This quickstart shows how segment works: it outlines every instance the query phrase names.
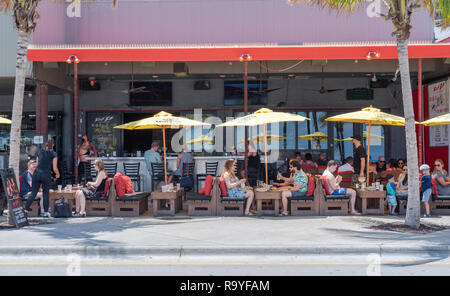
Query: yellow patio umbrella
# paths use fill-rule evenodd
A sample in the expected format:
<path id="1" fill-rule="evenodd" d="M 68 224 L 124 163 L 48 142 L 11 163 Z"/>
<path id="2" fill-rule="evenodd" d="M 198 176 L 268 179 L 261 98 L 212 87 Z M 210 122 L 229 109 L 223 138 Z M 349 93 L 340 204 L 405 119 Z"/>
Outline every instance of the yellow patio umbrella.
<path id="1" fill-rule="evenodd" d="M 289 113 L 279 112 L 275 112 L 271 110 L 266 108 L 262 108 L 254 113 L 241 117 L 237 118 L 216 126 L 217 127 L 245 126 L 250 126 L 263 125 L 264 131 L 265 158 L 265 163 L 266 185 L 268 182 L 268 175 L 267 152 L 267 124 L 279 122 L 300 121 L 309 120 L 309 118 L 304 117 L 300 115 Z"/>
<path id="2" fill-rule="evenodd" d="M 163 138 L 164 164 L 165 180 L 165 184 L 167 184 L 167 173 L 166 158 L 165 129 L 178 129 L 183 127 L 192 126 L 210 126 L 210 124 L 204 123 L 186 118 L 173 116 L 172 114 L 162 111 L 157 114 L 151 117 L 113 127 L 120 129 L 136 130 L 145 129 L 162 129 Z"/>
<path id="3" fill-rule="evenodd" d="M 328 136 L 321 132 L 317 131 L 312 134 L 309 134 L 296 137 L 299 139 L 311 141 L 326 141 L 328 140 Z"/>
<path id="4" fill-rule="evenodd" d="M 6 118 L 2 117 L 0 117 L 0 124 L 11 124 L 12 122 L 12 121 Z"/>
<path id="5" fill-rule="evenodd" d="M 450 113 L 446 113 L 448 114 L 441 115 L 425 121 L 424 121 L 420 123 L 426 126 L 442 125 L 446 125 L 450 124 Z"/>
<path id="6" fill-rule="evenodd" d="M 277 135 L 266 135 L 266 138 L 264 138 L 264 134 L 262 133 L 259 134 L 254 136 L 255 137 L 248 138 L 248 140 L 254 142 L 252 143 L 257 144 L 264 143 L 264 140 L 267 139 L 267 142 L 275 142 L 280 141 L 286 139 L 286 137 Z M 243 144 L 245 143 L 245 139 L 244 141 L 241 141 L 237 144 Z"/>
<path id="7" fill-rule="evenodd" d="M 370 107 L 364 108 L 360 111 L 352 112 L 330 117 L 325 119 L 327 121 L 350 122 L 368 124 L 368 148 L 367 163 L 366 167 L 367 171 L 367 176 L 366 181 L 368 186 L 369 182 L 369 169 L 370 147 L 370 135 L 371 125 L 382 125 L 405 126 L 405 118 L 382 112 L 380 109 L 374 108 L 371 105 Z"/>
<path id="8" fill-rule="evenodd" d="M 304 135 L 296 137 L 299 139 L 311 141 L 328 141 L 328 136 L 325 134 L 321 132 L 314 132 L 316 133 Z M 339 141 L 339 139 L 335 138 L 334 137 L 334 141 Z"/>
<path id="9" fill-rule="evenodd" d="M 382 141 L 384 141 L 384 136 L 377 135 L 373 135 L 372 133 L 371 137 L 374 138 L 378 138 Z M 350 137 L 346 137 L 348 138 L 345 138 L 339 141 L 352 141 L 352 138 Z M 369 134 L 365 131 L 363 131 L 363 138 L 366 139 L 367 139 L 367 134 Z"/>
<path id="10" fill-rule="evenodd" d="M 204 144 L 213 145 L 214 143 L 214 139 L 208 135 L 201 135 L 201 136 L 194 139 L 192 139 L 188 141 L 186 141 L 186 144 L 195 145 L 199 145 Z"/>

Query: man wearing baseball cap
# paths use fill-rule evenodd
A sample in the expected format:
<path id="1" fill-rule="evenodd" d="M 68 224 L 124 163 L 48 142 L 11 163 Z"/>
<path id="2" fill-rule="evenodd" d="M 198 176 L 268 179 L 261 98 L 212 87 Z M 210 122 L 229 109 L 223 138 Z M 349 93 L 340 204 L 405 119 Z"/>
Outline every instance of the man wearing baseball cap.
<path id="1" fill-rule="evenodd" d="M 366 163 L 366 152 L 362 145 L 362 137 L 359 135 L 355 135 L 352 137 L 352 141 L 355 147 L 354 154 L 354 170 L 356 175 L 357 173 L 360 177 L 364 177 L 366 175 L 364 174 Z"/>

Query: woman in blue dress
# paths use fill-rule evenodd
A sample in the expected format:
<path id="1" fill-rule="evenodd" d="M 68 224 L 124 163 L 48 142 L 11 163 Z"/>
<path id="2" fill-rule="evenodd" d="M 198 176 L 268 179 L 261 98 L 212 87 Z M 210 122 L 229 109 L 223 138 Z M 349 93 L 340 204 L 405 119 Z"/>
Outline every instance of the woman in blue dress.
<path id="1" fill-rule="evenodd" d="M 222 177 L 224 178 L 227 189 L 228 198 L 246 198 L 247 200 L 246 207 L 244 213 L 246 216 L 250 216 L 254 215 L 250 212 L 250 207 L 254 199 L 254 191 L 245 191 L 240 189 L 241 185 L 246 183 L 246 179 L 239 180 L 235 175 L 236 163 L 234 159 L 230 159 L 225 162 L 224 169 L 222 173 Z"/>

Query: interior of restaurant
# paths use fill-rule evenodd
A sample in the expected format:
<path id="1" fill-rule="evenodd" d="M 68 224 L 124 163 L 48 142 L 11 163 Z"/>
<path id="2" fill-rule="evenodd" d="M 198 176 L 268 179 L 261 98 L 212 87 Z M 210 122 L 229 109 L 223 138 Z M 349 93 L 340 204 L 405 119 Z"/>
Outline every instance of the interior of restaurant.
<path id="1" fill-rule="evenodd" d="M 162 130 L 127 131 L 114 129 L 115 125 L 137 120 L 163 111 L 193 119 L 211 120 L 212 128 L 188 128 L 183 131 L 184 142 L 195 139 L 202 135 L 212 136 L 215 125 L 234 117 L 243 116 L 243 64 L 238 62 L 187 62 L 185 76 L 174 72 L 173 62 L 140 62 L 82 63 L 78 65 L 80 86 L 79 95 L 80 123 L 79 137 L 86 135 L 93 140 L 102 156 L 137 156 L 150 148 L 151 142 L 157 140 L 162 141 Z M 403 116 L 403 108 L 397 60 L 336 60 L 306 61 L 274 61 L 258 63 L 249 62 L 249 113 L 264 107 L 279 111 L 297 113 L 312 120 L 301 122 L 288 122 L 268 127 L 268 134 L 285 137 L 276 143 L 281 151 L 281 157 L 292 157 L 296 151 L 310 152 L 316 160 L 320 152 L 325 151 L 329 159 L 342 160 L 353 154 L 353 145 L 347 138 L 357 133 L 366 138 L 367 127 L 361 124 L 325 122 L 325 117 L 358 110 L 370 105 L 392 114 Z M 387 159 L 405 157 L 405 142 L 404 127 L 373 126 L 371 132 L 371 155 L 374 160 L 383 154 Z M 61 145 L 63 149 L 62 157 L 70 163 L 73 147 L 73 99 L 70 92 L 59 87 L 58 91 L 49 91 L 49 112 L 60 112 L 64 134 Z M 223 138 L 222 146 L 212 151 L 209 144 L 189 144 L 195 155 L 227 155 L 233 146 L 239 151 L 243 150 L 244 128 L 234 128 L 231 136 L 226 133 L 214 135 Z M 73 67 L 65 63 L 57 63 L 57 67 L 46 67 L 44 63 L 36 62 L 34 66 L 35 75 L 47 80 L 50 85 L 60 83 L 63 77 L 69 91 L 73 80 Z M 434 80 L 445 65 L 438 59 L 423 60 L 424 85 Z M 34 94 L 25 97 L 24 112 L 35 112 Z M 319 140 L 305 140 L 298 137 L 322 131 L 328 138 Z M 411 76 L 414 89 L 417 82 L 417 60 L 411 60 Z M 0 101 L 0 110 L 5 111 L 13 96 L 0 96 L 7 99 Z M 180 130 L 168 129 L 166 135 L 168 144 Z M 262 132 L 262 127 L 249 128 L 249 138 Z M 294 65 L 298 65 L 288 71 L 278 72 L 267 70 L 286 69 Z M 175 152 L 169 144 L 168 154 Z M 257 147 L 262 152 L 264 147 L 260 143 Z M 201 109 L 201 115 L 196 114 L 196 109 Z M 49 122 L 49 132 L 53 130 Z"/>

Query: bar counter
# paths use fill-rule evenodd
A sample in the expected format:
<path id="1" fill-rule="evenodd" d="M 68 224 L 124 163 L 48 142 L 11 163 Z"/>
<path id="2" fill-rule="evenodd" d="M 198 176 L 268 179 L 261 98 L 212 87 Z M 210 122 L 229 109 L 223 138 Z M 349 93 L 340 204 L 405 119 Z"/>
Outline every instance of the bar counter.
<path id="1" fill-rule="evenodd" d="M 141 187 L 141 191 L 151 192 L 152 190 L 151 186 L 152 186 L 150 175 L 147 169 L 146 163 L 144 157 L 90 157 L 86 159 L 92 161 L 96 159 L 101 159 L 104 163 L 117 162 L 117 172 L 121 172 L 124 173 L 124 168 L 123 163 L 140 163 Z M 227 159 L 244 159 L 244 156 L 194 156 L 193 158 L 195 163 L 194 178 L 194 185 L 196 178 L 196 174 L 200 174 L 205 173 L 205 162 L 218 162 L 217 174 L 220 175 L 223 169 L 225 163 Z M 166 157 L 167 163 L 167 171 L 176 171 L 177 157 L 173 156 Z"/>

